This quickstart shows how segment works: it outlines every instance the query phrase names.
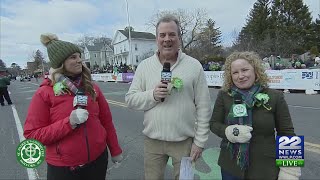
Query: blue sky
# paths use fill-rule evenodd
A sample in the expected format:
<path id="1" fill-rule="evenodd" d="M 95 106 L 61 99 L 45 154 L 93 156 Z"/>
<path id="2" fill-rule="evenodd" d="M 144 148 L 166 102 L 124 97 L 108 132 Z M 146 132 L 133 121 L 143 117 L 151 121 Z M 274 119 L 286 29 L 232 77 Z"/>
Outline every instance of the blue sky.
<path id="1" fill-rule="evenodd" d="M 0 27 L 0 58 L 9 66 L 14 62 L 18 64 L 23 68 L 26 66 L 26 62 L 31 60 L 32 54 L 38 49 L 42 51 L 47 61 L 46 49 L 40 42 L 39 38 L 42 33 L 50 32 L 57 34 L 58 37 L 63 40 L 74 42 L 84 35 L 97 36 L 103 35 L 112 38 L 117 29 L 122 29 L 127 26 L 126 7 L 125 0 L 86 0 L 72 1 L 54 0 L 50 1 L 40 0 L 0 0 L 0 7 L 1 14 Z M 197 8 L 203 8 L 208 12 L 208 16 L 214 20 L 222 32 L 222 40 L 224 45 L 230 45 L 235 36 L 234 31 L 240 31 L 246 20 L 248 14 L 253 5 L 256 0 L 164 0 L 128 0 L 131 25 L 137 31 L 147 31 L 154 33 L 146 24 L 158 10 L 175 10 L 179 8 L 192 11 Z M 304 2 L 309 8 L 314 18 L 320 13 L 320 0 L 304 0 Z"/>

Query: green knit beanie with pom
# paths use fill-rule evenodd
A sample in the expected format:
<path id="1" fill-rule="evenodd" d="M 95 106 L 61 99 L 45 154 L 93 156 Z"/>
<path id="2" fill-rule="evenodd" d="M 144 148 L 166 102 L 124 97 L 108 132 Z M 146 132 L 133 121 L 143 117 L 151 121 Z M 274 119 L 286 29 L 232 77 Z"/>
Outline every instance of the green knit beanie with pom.
<path id="1" fill-rule="evenodd" d="M 58 39 L 58 37 L 54 34 L 48 33 L 46 34 L 42 34 L 40 37 L 41 43 L 45 46 L 47 47 L 47 51 L 49 58 L 49 62 L 50 60 L 51 67 L 55 69 L 60 67 L 67 58 L 71 55 L 77 52 L 81 54 L 81 52 L 80 48 L 76 45 L 70 42 L 63 41 Z"/>

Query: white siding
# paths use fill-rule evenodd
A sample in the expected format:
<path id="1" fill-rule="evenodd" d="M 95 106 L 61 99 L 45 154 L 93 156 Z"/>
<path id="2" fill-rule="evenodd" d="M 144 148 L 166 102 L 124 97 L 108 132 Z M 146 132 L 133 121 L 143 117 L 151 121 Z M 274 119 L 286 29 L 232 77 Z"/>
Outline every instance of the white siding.
<path id="1" fill-rule="evenodd" d="M 125 36 L 120 32 L 118 31 L 116 36 L 115 39 L 114 44 L 116 44 L 127 39 L 126 36 Z"/>
<path id="2" fill-rule="evenodd" d="M 133 64 L 136 64 L 136 57 L 138 54 L 139 58 L 139 62 L 137 63 L 139 63 L 144 59 L 141 59 L 141 55 L 142 56 L 146 53 L 150 51 L 155 51 L 157 48 L 156 41 L 154 40 L 133 40 L 132 43 L 132 56 L 134 61 Z M 137 50 L 135 50 L 135 44 L 137 44 Z"/>
<path id="3" fill-rule="evenodd" d="M 155 40 L 137 39 L 132 39 L 131 46 L 131 50 L 132 54 L 130 59 L 127 54 L 123 53 L 125 52 L 129 52 L 130 51 L 128 38 L 118 31 L 116 34 L 115 39 L 113 43 L 114 49 L 114 55 L 116 56 L 115 61 L 119 61 L 120 58 L 122 62 L 125 61 L 127 65 L 136 65 L 140 63 L 143 59 L 142 58 L 143 55 L 151 51 L 155 51 L 157 49 L 156 42 Z M 135 61 L 138 56 L 138 62 Z M 137 50 L 136 51 L 135 46 L 137 46 Z M 122 56 L 119 55 L 123 52 Z"/>
<path id="4" fill-rule="evenodd" d="M 129 45 L 128 40 L 115 44 L 114 45 L 114 52 L 115 50 L 114 54 L 120 54 L 120 52 L 121 54 L 120 49 L 122 49 L 122 52 L 127 52 L 130 50 L 128 49 Z M 123 50 L 126 49 L 126 51 Z M 124 48 L 125 47 L 127 48 Z"/>
<path id="5" fill-rule="evenodd" d="M 85 60 L 89 60 L 90 58 L 90 54 L 87 48 L 88 47 L 85 47 L 84 52 L 84 58 Z"/>

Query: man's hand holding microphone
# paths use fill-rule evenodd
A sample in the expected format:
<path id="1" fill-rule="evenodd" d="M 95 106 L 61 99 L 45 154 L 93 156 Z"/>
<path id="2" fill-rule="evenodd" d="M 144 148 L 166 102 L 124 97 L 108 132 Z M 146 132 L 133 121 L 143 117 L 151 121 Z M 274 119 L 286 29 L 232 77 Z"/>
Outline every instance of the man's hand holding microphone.
<path id="1" fill-rule="evenodd" d="M 171 82 L 171 78 L 172 74 L 170 70 L 170 66 L 171 66 L 169 62 L 165 62 L 163 66 L 163 71 L 161 73 L 161 82 L 158 83 L 155 88 L 153 92 L 154 99 L 157 101 L 159 101 L 163 102 L 167 96 L 169 91 L 168 88 L 168 83 Z"/>
<path id="2" fill-rule="evenodd" d="M 76 109 L 71 112 L 69 119 L 70 124 L 73 130 L 74 129 L 77 127 L 77 126 L 86 122 L 88 118 L 89 113 L 88 112 L 85 108 L 86 108 L 87 104 L 88 97 L 86 96 L 82 90 L 78 90 L 78 91 L 75 97 L 74 98 L 73 105 Z"/>

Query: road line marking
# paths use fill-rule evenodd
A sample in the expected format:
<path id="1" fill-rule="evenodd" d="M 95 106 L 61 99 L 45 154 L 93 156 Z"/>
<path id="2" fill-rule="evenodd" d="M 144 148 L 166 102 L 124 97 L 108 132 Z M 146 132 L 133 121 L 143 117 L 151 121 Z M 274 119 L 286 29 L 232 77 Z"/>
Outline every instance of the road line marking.
<path id="1" fill-rule="evenodd" d="M 118 106 L 126 107 L 128 106 L 124 103 L 120 102 L 107 99 L 106 99 L 109 104 L 117 105 Z"/>
<path id="2" fill-rule="evenodd" d="M 26 89 L 31 88 L 33 87 L 21 87 L 18 89 Z"/>
<path id="3" fill-rule="evenodd" d="M 308 149 L 306 148 L 307 151 L 313 152 L 319 154 L 320 154 L 320 151 L 318 150 L 312 149 Z"/>
<path id="4" fill-rule="evenodd" d="M 28 82 L 26 83 L 32 84 L 38 86 L 40 86 L 40 84 L 32 83 L 33 82 Z"/>
<path id="5" fill-rule="evenodd" d="M 303 106 L 295 105 L 287 105 L 290 107 L 300 108 L 307 109 L 320 110 L 320 108 L 314 107 Z"/>
<path id="6" fill-rule="evenodd" d="M 307 142 L 305 142 L 306 145 L 315 147 L 316 148 L 320 148 L 320 144 L 316 144 Z"/>
<path id="7" fill-rule="evenodd" d="M 23 130 L 21 122 L 16 109 L 15 105 L 11 105 L 13 113 L 13 114 L 15 121 L 19 137 L 20 142 L 23 142 L 21 141 L 25 140 L 25 137 L 23 135 Z M 27 168 L 28 179 L 30 180 L 39 179 L 39 177 L 37 177 L 37 173 L 38 174 L 36 169 L 33 169 Z"/>
<path id="8" fill-rule="evenodd" d="M 37 91 L 35 90 L 26 90 L 28 91 L 16 92 L 19 93 L 31 93 L 32 91 L 32 93 Z"/>
<path id="9" fill-rule="evenodd" d="M 311 143 L 307 142 L 304 142 L 305 146 L 305 149 L 308 151 L 314 152 L 315 153 L 320 154 L 320 145 L 318 144 Z"/>
<path id="10" fill-rule="evenodd" d="M 127 91 L 113 91 L 115 92 L 102 93 L 105 95 L 122 95 L 126 94 Z"/>

